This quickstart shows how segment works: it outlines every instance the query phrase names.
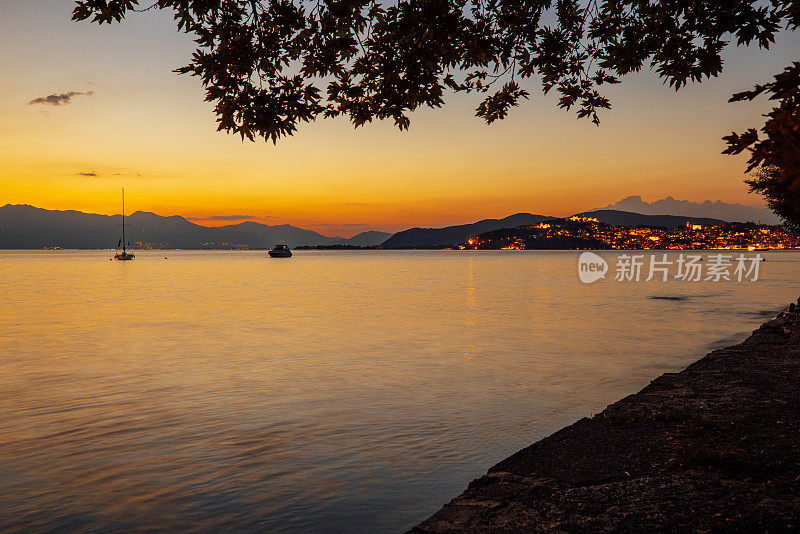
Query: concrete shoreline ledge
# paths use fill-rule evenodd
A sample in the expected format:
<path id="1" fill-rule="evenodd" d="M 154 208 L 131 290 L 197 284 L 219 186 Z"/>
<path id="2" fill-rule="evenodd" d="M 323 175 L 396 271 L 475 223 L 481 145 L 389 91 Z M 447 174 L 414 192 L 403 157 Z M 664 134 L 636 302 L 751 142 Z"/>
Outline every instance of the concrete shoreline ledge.
<path id="1" fill-rule="evenodd" d="M 800 317 L 791 309 L 759 327 L 744 343 L 714 351 L 680 372 L 661 375 L 642 390 L 615 403 L 593 418 L 584 418 L 500 462 L 439 511 L 410 531 L 416 534 L 460 532 L 594 532 L 601 531 L 652 532 L 783 532 L 800 530 Z"/>

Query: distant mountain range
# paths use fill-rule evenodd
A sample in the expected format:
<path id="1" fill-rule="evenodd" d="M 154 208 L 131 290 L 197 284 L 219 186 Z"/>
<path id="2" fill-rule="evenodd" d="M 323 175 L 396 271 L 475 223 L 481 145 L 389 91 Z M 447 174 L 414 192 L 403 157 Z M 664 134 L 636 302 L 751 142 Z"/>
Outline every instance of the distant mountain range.
<path id="1" fill-rule="evenodd" d="M 415 248 L 443 248 L 463 243 L 473 237 L 497 230 L 533 225 L 556 217 L 526 213 L 519 213 L 500 219 L 486 219 L 473 223 L 437 228 L 413 228 L 393 234 L 371 230 L 349 238 L 329 237 L 316 232 L 286 224 L 272 226 L 250 221 L 218 227 L 206 227 L 193 223 L 181 216 L 160 216 L 153 213 L 137 211 L 126 218 L 129 242 L 136 248 L 177 248 L 181 249 L 268 248 L 282 242 L 293 248 L 299 246 L 327 246 L 339 244 L 352 247 L 380 247 L 390 249 Z M 71 211 L 51 211 L 27 205 L 7 205 L 0 208 L 0 249 L 76 248 L 81 249 L 113 248 L 120 234 L 121 216 L 110 216 Z M 713 218 L 680 214 L 648 214 L 616 209 L 598 209 L 576 215 L 595 218 L 601 222 L 617 226 L 656 226 L 670 228 L 684 226 L 687 222 L 704 225 L 716 225 L 737 219 Z M 667 206 L 676 203 L 690 211 L 701 204 L 676 201 L 670 197 L 654 203 L 643 202 L 640 197 L 629 197 L 615 204 L 647 204 L 652 210 L 654 205 Z M 745 213 L 740 208 L 755 209 L 740 205 L 708 202 L 720 210 L 732 213 Z"/>
<path id="2" fill-rule="evenodd" d="M 374 231 L 363 232 L 349 239 L 325 236 L 316 232 L 289 225 L 266 225 L 254 222 L 247 222 L 217 227 L 206 227 L 195 224 L 180 216 L 160 216 L 153 213 L 137 211 L 126 218 L 127 240 L 136 247 L 197 249 L 214 248 L 269 248 L 282 242 L 292 247 L 303 245 L 330 245 L 340 243 L 345 245 L 366 246 L 379 245 L 393 234 Z M 0 249 L 31 249 L 59 247 L 64 248 L 92 249 L 114 248 L 121 233 L 121 215 L 110 216 L 71 211 L 51 211 L 27 205 L 7 205 L 0 208 Z"/>
<path id="3" fill-rule="evenodd" d="M 645 202 L 640 195 L 634 195 L 625 198 L 615 203 L 599 208 L 601 210 L 617 210 L 649 215 L 671 215 L 697 217 L 709 217 L 731 222 L 744 222 L 753 221 L 773 225 L 780 223 L 778 217 L 766 208 L 759 208 L 733 203 L 727 203 L 720 201 L 706 201 L 699 203 L 683 200 L 678 200 L 670 196 L 651 202 Z"/>

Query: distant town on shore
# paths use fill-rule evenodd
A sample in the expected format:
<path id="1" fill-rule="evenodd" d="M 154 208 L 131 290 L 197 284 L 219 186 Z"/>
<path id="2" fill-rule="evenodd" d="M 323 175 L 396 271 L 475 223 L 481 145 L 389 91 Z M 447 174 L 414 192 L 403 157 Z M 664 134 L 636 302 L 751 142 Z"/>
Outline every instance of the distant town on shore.
<path id="1" fill-rule="evenodd" d="M 789 249 L 800 248 L 800 236 L 783 231 L 780 227 L 751 223 L 719 223 L 703 224 L 690 221 L 681 227 L 639 226 L 632 227 L 607 224 L 592 216 L 575 216 L 570 218 L 549 220 L 535 225 L 497 230 L 476 236 L 457 246 L 457 249 L 486 250 L 588 249 L 652 250 L 690 250 L 694 249 L 739 250 Z"/>

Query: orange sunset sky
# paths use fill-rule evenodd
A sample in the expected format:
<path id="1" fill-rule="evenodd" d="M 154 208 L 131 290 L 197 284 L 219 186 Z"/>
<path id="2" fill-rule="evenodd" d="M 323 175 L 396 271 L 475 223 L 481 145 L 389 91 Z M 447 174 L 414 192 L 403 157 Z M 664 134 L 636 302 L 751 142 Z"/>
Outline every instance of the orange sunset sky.
<path id="1" fill-rule="evenodd" d="M 125 185 L 127 209 L 193 217 L 247 215 L 267 224 L 289 223 L 331 235 L 349 236 L 366 229 L 395 231 L 412 226 L 443 226 L 523 211 L 562 216 L 608 204 L 635 193 L 651 201 L 668 195 L 693 201 L 712 200 L 762 205 L 743 183 L 744 159 L 721 155 L 723 134 L 762 124 L 761 114 L 770 109 L 769 102 L 727 104 L 730 94 L 765 81 L 795 58 L 800 36 L 783 34 L 769 53 L 753 48 L 728 50 L 724 76 L 674 92 L 648 71 L 629 78 L 607 92 L 615 108 L 602 114 L 600 128 L 555 107 L 555 97 L 544 97 L 531 81 L 532 97 L 505 120 L 489 127 L 473 116 L 478 96 L 457 95 L 442 109 L 415 112 L 410 130 L 401 134 L 391 123 L 373 123 L 356 131 L 345 118 L 316 121 L 279 143 L 249 142 L 216 131 L 213 114 L 198 80 L 170 72 L 185 63 L 194 47 L 188 36 L 178 34 L 169 13 L 150 12 L 133 15 L 121 25 L 102 26 L 69 21 L 73 2 L 63 0 L 0 0 L 0 95 L 0 204 L 23 203 L 49 209 L 71 209 L 106 214 L 119 213 L 119 188 Z M 86 93 L 61 106 L 28 103 L 33 99 L 73 91 Z"/>

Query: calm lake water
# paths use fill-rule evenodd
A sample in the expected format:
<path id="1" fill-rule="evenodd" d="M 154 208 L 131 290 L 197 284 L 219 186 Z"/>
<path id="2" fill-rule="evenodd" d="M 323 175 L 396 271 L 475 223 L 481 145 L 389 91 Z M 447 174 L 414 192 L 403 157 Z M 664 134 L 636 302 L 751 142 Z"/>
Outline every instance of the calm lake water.
<path id="1" fill-rule="evenodd" d="M 134 262 L 112 262 L 108 251 L 4 252 L 0 261 L 0 531 L 78 530 L 99 532 L 139 530 L 358 532 L 401 532 L 428 516 L 498 461 L 534 441 L 637 390 L 664 371 L 676 371 L 714 348 L 737 342 L 800 293 L 800 252 L 766 252 L 758 282 L 600 282 L 584 285 L 577 278 L 578 252 L 298 252 L 289 260 L 267 259 L 264 252 L 137 251 Z"/>

